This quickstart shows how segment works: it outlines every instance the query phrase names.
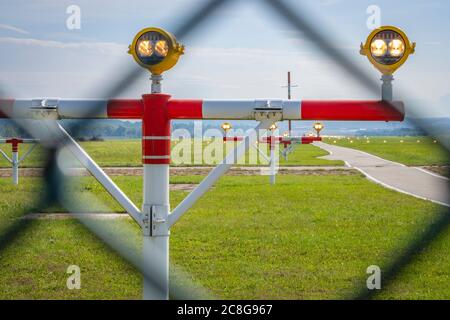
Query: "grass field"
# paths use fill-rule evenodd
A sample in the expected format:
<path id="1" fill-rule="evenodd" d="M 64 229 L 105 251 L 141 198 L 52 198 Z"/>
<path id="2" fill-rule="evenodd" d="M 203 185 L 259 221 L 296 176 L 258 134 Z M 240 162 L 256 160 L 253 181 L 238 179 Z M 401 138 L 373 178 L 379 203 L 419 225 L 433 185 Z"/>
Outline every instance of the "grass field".
<path id="1" fill-rule="evenodd" d="M 171 231 L 171 262 L 186 273 L 191 280 L 207 289 L 215 298 L 240 299 L 328 299 L 349 297 L 356 287 L 365 283 L 367 266 L 375 264 L 382 266 L 405 246 L 412 238 L 421 234 L 426 224 L 437 216 L 440 206 L 386 189 L 370 182 L 358 174 L 351 175 L 301 176 L 278 176 L 276 185 L 270 186 L 264 176 L 225 176 Z M 6 245 L 5 231 L 17 224 L 17 213 L 33 206 L 33 196 L 40 197 L 40 181 L 36 178 L 23 178 L 19 187 L 11 187 L 9 179 L 0 179 L 0 263 L 0 298 L 79 299 L 139 299 L 141 295 L 141 277 L 136 271 L 98 240 L 78 222 L 70 220 L 29 220 L 10 243 Z M 448 232 L 421 255 L 392 286 L 385 289 L 380 298 L 423 299 L 450 299 L 450 232 Z M 88 194 L 95 194 L 105 205 L 95 206 L 89 202 L 94 211 L 121 210 L 92 178 L 75 178 L 79 183 L 71 189 L 81 202 L 88 202 Z M 140 206 L 141 200 L 141 177 L 114 177 L 115 182 Z M 127 230 L 136 235 L 127 239 L 139 246 L 140 232 L 133 222 L 126 220 L 105 221 L 112 229 L 111 234 L 118 238 Z M 67 267 L 73 264 L 80 265 L 82 286 L 80 291 L 66 289 Z M 203 177 L 180 176 L 171 178 L 171 183 L 197 183 Z M 171 194 L 171 205 L 174 206 L 188 193 L 174 190 Z M 48 211 L 62 210 L 55 207 Z"/>
<path id="2" fill-rule="evenodd" d="M 446 150 L 431 138 L 425 137 L 370 137 L 368 144 L 366 138 L 351 137 L 339 139 L 325 137 L 324 141 L 333 145 L 336 140 L 336 145 L 353 148 L 368 152 L 392 161 L 414 166 L 445 166 L 449 164 Z M 102 166 L 109 167 L 122 166 L 126 167 L 141 166 L 141 140 L 110 140 L 99 142 L 80 142 L 84 149 Z M 297 145 L 295 151 L 290 155 L 287 162 L 280 156 L 280 165 L 330 166 L 337 165 L 343 165 L 344 162 L 319 159 L 320 156 L 328 155 L 326 151 L 311 145 Z M 173 163 L 173 165 L 187 166 L 192 165 L 213 165 L 224 157 L 218 156 L 216 161 L 205 162 L 205 158 L 199 157 L 200 153 L 208 154 L 208 143 L 203 143 L 203 149 L 195 154 L 192 142 L 191 154 L 183 158 L 184 162 Z M 21 166 L 26 167 L 42 167 L 42 150 L 38 147 Z M 172 159 L 178 156 L 182 157 L 181 146 L 173 142 L 172 151 Z M 226 146 L 220 141 L 210 146 L 216 145 L 223 148 L 222 154 L 225 155 L 227 150 L 234 143 L 228 142 Z M 10 167 L 9 163 L 0 156 L 0 167 Z M 29 145 L 22 145 L 20 149 L 21 154 L 25 153 Z M 263 165 L 267 163 L 259 156 L 257 164 Z M 0 145 L 9 154 L 10 146 Z M 262 143 L 261 148 L 266 151 L 267 145 Z M 249 164 L 249 157 L 247 153 L 245 164 Z"/>
<path id="3" fill-rule="evenodd" d="M 80 142 L 81 146 L 98 162 L 100 166 L 111 167 L 116 167 L 121 166 L 125 167 L 142 166 L 141 153 L 141 140 L 107 140 L 109 141 L 91 142 Z M 187 160 L 183 163 L 174 163 L 177 165 L 212 165 L 216 164 L 222 160 L 228 150 L 233 146 L 233 142 L 229 142 L 225 146 L 222 141 L 215 142 L 208 148 L 209 143 L 203 143 L 203 149 L 199 148 L 201 152 L 194 153 L 194 144 L 186 140 L 188 146 L 187 150 L 192 150 L 182 159 Z M 280 157 L 280 165 L 293 165 L 320 166 L 327 165 L 331 166 L 336 165 L 343 165 L 343 161 L 332 161 L 317 158 L 329 154 L 325 151 L 312 145 L 297 145 L 295 151 L 289 155 L 289 162 Z M 21 167 L 40 167 L 43 163 L 43 157 L 42 150 L 38 146 L 25 161 L 21 165 Z M 219 156 L 217 161 L 213 162 L 206 162 L 207 158 L 200 155 L 208 154 L 214 145 L 222 149 L 222 157 Z M 181 159 L 183 155 L 182 151 L 183 146 L 173 143 L 172 150 L 172 159 L 179 155 Z M 10 167 L 10 164 L 2 157 L 0 157 L 0 167 Z M 19 153 L 24 154 L 31 145 L 21 145 Z M 1 148 L 10 155 L 10 145 L 6 145 L 0 144 Z M 261 157 L 259 157 L 255 151 L 252 151 L 257 158 L 259 164 L 266 164 Z M 249 161 L 249 153 L 246 156 L 246 163 L 250 165 L 254 164 Z M 263 150 L 267 149 L 267 145 L 262 143 L 261 147 Z M 201 159 L 195 163 L 195 159 Z"/>
<path id="4" fill-rule="evenodd" d="M 437 143 L 435 143 L 433 138 L 425 137 L 368 137 L 367 139 L 362 137 L 341 138 L 343 139 L 329 138 L 323 141 L 332 144 L 336 141 L 336 145 L 358 149 L 381 157 L 393 161 L 405 164 L 411 166 L 442 166 L 449 165 L 448 152 L 447 154 L 446 149 Z"/>

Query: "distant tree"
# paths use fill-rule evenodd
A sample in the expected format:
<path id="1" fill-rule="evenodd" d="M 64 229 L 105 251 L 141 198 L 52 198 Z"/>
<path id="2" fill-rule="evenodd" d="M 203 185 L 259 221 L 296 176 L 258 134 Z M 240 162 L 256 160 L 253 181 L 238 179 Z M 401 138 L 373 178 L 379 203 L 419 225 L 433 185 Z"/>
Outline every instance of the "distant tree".
<path id="1" fill-rule="evenodd" d="M 121 126 L 119 126 L 119 127 L 115 129 L 112 135 L 114 136 L 123 137 L 127 135 L 127 129 L 125 127 Z"/>

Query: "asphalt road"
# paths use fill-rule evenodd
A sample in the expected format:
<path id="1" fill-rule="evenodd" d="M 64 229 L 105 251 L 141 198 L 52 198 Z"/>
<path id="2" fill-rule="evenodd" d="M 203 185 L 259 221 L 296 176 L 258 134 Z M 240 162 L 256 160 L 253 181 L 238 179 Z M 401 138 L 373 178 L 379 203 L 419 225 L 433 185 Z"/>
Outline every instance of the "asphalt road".
<path id="1" fill-rule="evenodd" d="M 341 160 L 346 162 L 347 166 L 358 170 L 364 174 L 371 180 L 388 188 L 420 198 L 435 202 L 443 205 L 450 206 L 449 188 L 448 184 L 450 183 L 449 179 L 416 167 L 409 167 L 402 164 L 383 159 L 365 152 L 349 148 L 341 147 L 320 142 L 314 142 L 315 145 L 329 152 L 331 154 L 321 158 L 333 160 Z"/>

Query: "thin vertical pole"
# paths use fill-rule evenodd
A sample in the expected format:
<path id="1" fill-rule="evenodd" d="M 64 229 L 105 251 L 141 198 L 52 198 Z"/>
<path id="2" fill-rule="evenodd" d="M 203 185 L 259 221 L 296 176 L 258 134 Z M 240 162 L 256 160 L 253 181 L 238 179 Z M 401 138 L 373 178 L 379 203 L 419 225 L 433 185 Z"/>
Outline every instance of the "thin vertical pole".
<path id="1" fill-rule="evenodd" d="M 270 134 L 270 141 L 269 145 L 270 151 L 270 184 L 273 185 L 275 184 L 275 177 L 276 173 L 275 166 L 275 137 L 273 132 L 271 129 Z"/>
<path id="2" fill-rule="evenodd" d="M 382 75 L 382 79 L 381 77 L 382 83 L 382 100 L 385 101 L 392 101 L 393 99 L 393 88 L 392 83 L 394 79 L 392 75 Z"/>
<path id="3" fill-rule="evenodd" d="M 289 70 L 288 73 L 288 100 L 291 100 L 291 74 Z"/>
<path id="4" fill-rule="evenodd" d="M 292 72 L 288 71 L 288 86 L 287 84 L 288 90 L 288 100 L 291 100 L 291 73 Z M 292 136 L 292 131 L 291 120 L 288 120 L 288 128 L 289 136 Z"/>
<path id="5" fill-rule="evenodd" d="M 13 148 L 15 147 L 13 145 L 12 160 L 12 177 L 13 183 L 14 185 L 18 185 L 19 181 L 19 159 L 18 150 Z"/>
<path id="6" fill-rule="evenodd" d="M 275 149 L 271 144 L 270 151 L 270 184 L 273 185 L 275 184 L 275 164 Z"/>

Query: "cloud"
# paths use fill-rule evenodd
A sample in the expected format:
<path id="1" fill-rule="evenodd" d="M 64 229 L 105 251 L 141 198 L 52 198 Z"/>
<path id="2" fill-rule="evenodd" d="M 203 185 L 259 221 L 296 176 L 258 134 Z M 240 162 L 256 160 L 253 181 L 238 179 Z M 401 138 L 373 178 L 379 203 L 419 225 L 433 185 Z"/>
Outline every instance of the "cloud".
<path id="1" fill-rule="evenodd" d="M 274 59 L 275 57 L 286 56 L 296 56 L 294 57 L 303 56 L 310 56 L 313 54 L 309 51 L 296 49 L 274 48 L 273 49 L 257 48 L 229 47 L 231 48 L 207 47 L 190 47 L 186 49 L 186 52 L 194 56 L 198 57 L 216 59 Z M 229 60 L 234 64 L 237 60 Z"/>
<path id="2" fill-rule="evenodd" d="M 44 40 L 29 38 L 0 37 L 0 44 L 8 44 L 24 46 L 36 46 L 44 48 L 67 49 L 89 49 L 98 51 L 104 54 L 123 54 L 124 51 L 126 53 L 127 45 L 110 42 L 64 42 L 49 40 Z"/>
<path id="3" fill-rule="evenodd" d="M 26 35 L 31 34 L 27 31 L 22 29 L 9 25 L 4 24 L 0 24 L 0 29 L 7 30 Z"/>
<path id="4" fill-rule="evenodd" d="M 319 3 L 320 6 L 331 6 L 342 2 L 342 0 L 320 0 Z"/>

